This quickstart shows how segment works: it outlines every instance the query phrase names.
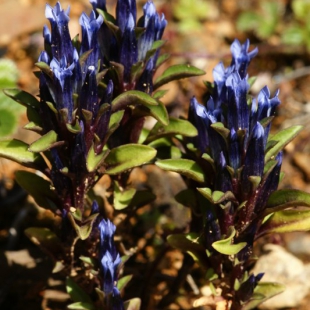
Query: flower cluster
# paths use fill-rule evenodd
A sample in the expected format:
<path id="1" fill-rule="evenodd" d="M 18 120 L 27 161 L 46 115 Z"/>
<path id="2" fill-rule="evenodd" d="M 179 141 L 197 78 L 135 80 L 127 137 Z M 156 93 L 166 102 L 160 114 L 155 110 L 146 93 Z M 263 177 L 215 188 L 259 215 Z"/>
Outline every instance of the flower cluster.
<path id="1" fill-rule="evenodd" d="M 203 167 L 214 170 L 209 175 L 206 181 L 209 192 L 222 193 L 221 199 L 217 201 L 210 199 L 212 204 L 207 207 L 204 233 L 205 245 L 212 258 L 209 262 L 219 276 L 227 271 L 227 265 L 222 264 L 222 257 L 214 247 L 214 242 L 230 236 L 234 244 L 243 244 L 242 249 L 236 253 L 237 263 L 231 267 L 230 282 L 233 287 L 236 280 L 243 283 L 236 294 L 235 298 L 245 302 L 251 295 L 262 275 L 243 278 L 244 274 L 250 268 L 246 264 L 251 254 L 255 238 L 263 219 L 267 201 L 271 193 L 276 190 L 278 186 L 282 155 L 281 151 L 269 158 L 266 154 L 271 145 L 268 141 L 270 127 L 276 108 L 279 104 L 278 92 L 271 99 L 269 89 L 265 86 L 259 93 L 257 97 L 253 98 L 248 94 L 249 88 L 247 69 L 251 60 L 257 53 L 257 48 L 248 53 L 249 41 L 242 45 L 236 39 L 231 46 L 233 59 L 230 66 L 225 68 L 221 62 L 213 71 L 214 85 L 208 100 L 205 106 L 198 103 L 196 99 L 192 97 L 189 116 L 197 128 L 199 133 L 194 143 L 201 154 L 204 162 Z"/>
<path id="2" fill-rule="evenodd" d="M 116 286 L 117 280 L 118 268 L 121 262 L 120 256 L 118 254 L 114 244 L 114 240 L 113 240 L 116 227 L 114 225 L 110 220 L 103 220 L 99 223 L 100 241 L 100 251 L 99 249 L 100 263 L 101 271 L 103 279 L 103 285 L 102 290 L 105 294 L 106 299 L 110 300 L 110 296 L 112 299 L 113 309 L 117 309 L 120 310 L 124 308 L 123 303 L 120 296 L 120 293 Z"/>
<path id="3" fill-rule="evenodd" d="M 137 137 L 143 126 L 144 118 L 132 119 L 130 125 L 133 130 L 123 130 L 132 113 L 132 107 L 127 107 L 126 103 L 113 109 L 111 103 L 117 96 L 129 90 L 138 90 L 151 94 L 153 87 L 152 81 L 160 47 L 153 48 L 153 43 L 161 39 L 166 23 L 164 16 L 159 16 L 152 1 L 148 1 L 144 7 L 144 14 L 136 26 L 136 1 L 124 0 L 118 0 L 116 14 L 116 20 L 106 12 L 105 1 L 90 1 L 96 11 L 92 11 L 88 17 L 84 12 L 80 17 L 81 33 L 81 43 L 76 38 L 72 40 L 68 29 L 69 15 L 69 9 L 63 10 L 59 2 L 53 7 L 47 4 L 45 14 L 50 23 L 50 29 L 45 25 L 43 32 L 45 50 L 41 53 L 37 66 L 42 70 L 38 74 L 40 82 L 40 104 L 38 113 L 40 118 L 40 133 L 47 136 L 48 142 L 44 150 L 50 149 L 50 160 L 52 167 L 49 175 L 57 193 L 62 200 L 62 209 L 66 214 L 71 206 L 83 210 L 84 198 L 85 194 L 91 188 L 102 173 L 88 168 L 87 163 L 87 157 L 91 155 L 104 157 L 104 148 L 108 142 L 109 137 L 114 133 L 110 147 L 137 141 Z M 113 114 L 119 110 L 125 110 L 125 116 L 112 126 L 109 126 Z"/>

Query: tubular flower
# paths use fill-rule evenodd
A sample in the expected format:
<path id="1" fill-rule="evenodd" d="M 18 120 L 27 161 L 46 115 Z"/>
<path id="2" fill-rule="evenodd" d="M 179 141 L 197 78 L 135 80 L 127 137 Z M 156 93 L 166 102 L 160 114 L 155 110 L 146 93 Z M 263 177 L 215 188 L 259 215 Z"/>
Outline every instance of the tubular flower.
<path id="1" fill-rule="evenodd" d="M 113 240 L 116 227 L 114 225 L 110 220 L 103 220 L 99 223 L 100 241 L 100 266 L 103 279 L 102 285 L 103 287 L 103 291 L 107 296 L 111 295 L 112 299 L 113 309 L 124 309 L 123 303 L 120 296 L 120 293 L 117 288 L 116 285 L 118 277 L 118 268 L 121 262 L 120 255 L 118 254 Z"/>
<path id="2" fill-rule="evenodd" d="M 56 191 L 61 197 L 63 204 L 60 208 L 69 211 L 71 206 L 83 209 L 83 199 L 86 193 L 94 184 L 96 179 L 102 175 L 103 171 L 89 171 L 87 165 L 88 154 L 102 155 L 104 147 L 108 142 L 110 149 L 125 143 L 133 143 L 137 141 L 144 122 L 144 114 L 138 119 L 131 118 L 132 107 L 122 106 L 125 111 L 123 120 L 118 123 L 119 128 L 114 134 L 115 128 L 109 128 L 111 117 L 119 108 L 113 110 L 111 103 L 119 95 L 128 90 L 138 90 L 149 93 L 153 92 L 153 77 L 159 48 L 152 50 L 152 46 L 154 42 L 161 39 L 166 23 L 164 16 L 159 16 L 152 1 L 148 1 L 144 8 L 144 15 L 137 24 L 136 0 L 119 0 L 116 9 L 116 19 L 105 20 L 106 1 L 92 0 L 93 10 L 89 16 L 83 12 L 79 20 L 81 27 L 81 42 L 76 39 L 71 40 L 68 25 L 70 8 L 64 10 L 58 1 L 54 7 L 47 4 L 45 14 L 50 23 L 50 28 L 44 25 L 43 32 L 45 50 L 41 52 L 37 65 L 41 71 L 38 75 L 40 82 L 40 102 L 39 115 L 42 120 L 41 134 L 45 135 L 53 133 L 58 139 L 48 147 L 52 150 L 50 158 L 52 167 L 50 174 Z M 113 142 L 108 140 L 113 133 Z"/>
<path id="3" fill-rule="evenodd" d="M 236 39 L 231 46 L 232 56 L 232 63 L 227 69 L 221 63 L 213 69 L 214 85 L 206 105 L 199 104 L 195 98 L 191 99 L 189 118 L 195 125 L 198 131 L 198 135 L 193 142 L 200 154 L 207 153 L 211 158 L 215 172 L 214 178 L 207 181 L 211 191 L 220 191 L 227 196 L 220 204 L 214 204 L 214 211 L 208 213 L 205 223 L 205 243 L 210 254 L 214 252 L 212 242 L 223 239 L 232 229 L 236 229 L 234 244 L 244 243 L 244 248 L 235 255 L 240 263 L 233 267 L 233 275 L 232 284 L 236 279 L 240 280 L 247 269 L 246 263 L 252 253 L 253 244 L 263 219 L 267 201 L 271 193 L 277 189 L 282 159 L 281 151 L 269 162 L 267 167 L 265 156 L 268 147 L 267 142 L 272 118 L 279 103 L 278 92 L 271 98 L 269 88 L 264 87 L 255 98 L 250 97 L 247 69 L 251 60 L 257 53 L 257 48 L 248 53 L 249 45 L 248 39 L 242 46 Z M 244 301 L 249 298 L 262 275 L 255 276 L 251 275 L 241 286 L 238 292 L 239 300 Z M 210 259 L 214 270 L 220 270 L 217 265 L 222 263 L 217 253 L 216 259 Z"/>
<path id="4" fill-rule="evenodd" d="M 98 34 L 100 43 L 101 58 L 104 62 L 105 66 L 118 69 L 118 80 L 114 82 L 116 92 L 120 92 L 133 89 L 137 89 L 149 93 L 153 92 L 153 77 L 159 52 L 159 47 L 153 50 L 153 43 L 161 39 L 167 22 L 163 14 L 161 16 L 157 13 L 153 1 L 149 0 L 143 7 L 143 15 L 137 22 L 137 16 L 136 1 L 132 0 L 118 0 L 116 8 L 116 16 L 115 25 L 119 30 L 120 36 L 116 37 L 114 32 L 105 24 L 102 25 Z M 94 9 L 99 9 L 106 11 L 105 3 L 93 0 L 91 3 Z"/>

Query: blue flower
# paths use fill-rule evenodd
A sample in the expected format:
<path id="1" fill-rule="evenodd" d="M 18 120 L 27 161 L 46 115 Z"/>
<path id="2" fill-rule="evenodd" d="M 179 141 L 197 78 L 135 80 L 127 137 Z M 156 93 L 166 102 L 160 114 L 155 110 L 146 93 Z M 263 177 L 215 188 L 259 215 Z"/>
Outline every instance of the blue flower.
<path id="1" fill-rule="evenodd" d="M 106 298 L 108 298 L 108 295 L 112 294 L 112 299 L 113 309 L 119 310 L 123 310 L 123 303 L 121 299 L 120 294 L 116 286 L 118 278 L 118 269 L 121 263 L 121 259 L 119 254 L 117 252 L 114 243 L 114 234 L 116 228 L 112 222 L 108 219 L 107 220 L 103 219 L 99 224 L 100 240 L 100 248 L 99 252 L 100 262 L 100 266 L 103 278 L 102 287 L 103 292 L 106 294 Z"/>
<path id="2" fill-rule="evenodd" d="M 47 4 L 46 7 L 45 14 L 46 18 L 50 21 L 51 27 L 51 35 L 49 35 L 46 28 L 44 28 L 44 36 L 47 40 L 46 43 L 50 43 L 50 45 L 53 57 L 59 60 L 64 56 L 66 57 L 67 61 L 71 64 L 73 61 L 73 50 L 74 50 L 69 31 L 68 27 L 68 23 L 70 19 L 69 16 L 70 8 L 68 7 L 66 11 L 63 10 L 59 2 L 57 2 L 54 8 Z"/>
<path id="3" fill-rule="evenodd" d="M 249 45 L 248 39 L 243 45 L 235 39 L 231 47 L 233 58 L 230 66 L 226 69 L 221 63 L 213 70 L 214 80 L 214 86 L 206 105 L 200 105 L 194 97 L 190 102 L 189 119 L 196 127 L 199 135 L 192 141 L 201 153 L 208 153 L 214 161 L 215 176 L 206 171 L 209 177 L 207 181 L 212 191 L 232 192 L 232 197 L 222 202 L 220 206 L 215 206 L 215 211 L 222 236 L 226 234 L 229 226 L 233 226 L 237 231 L 235 239 L 235 243 L 246 242 L 246 247 L 238 255 L 239 262 L 243 262 L 248 259 L 251 253 L 256 234 L 261 224 L 268 199 L 271 193 L 277 189 L 279 181 L 280 170 L 282 161 L 282 152 L 278 153 L 265 171 L 265 155 L 272 118 L 276 108 L 280 103 L 277 91 L 274 97 L 270 97 L 270 90 L 266 86 L 260 91 L 257 97 L 253 98 L 248 94 L 249 88 L 247 69 L 251 60 L 257 53 L 257 48 L 248 53 Z M 205 237 L 208 241 L 212 236 Z M 211 220 L 206 225 L 210 226 Z"/>
<path id="4" fill-rule="evenodd" d="M 94 9 L 94 10 L 99 9 L 104 10 L 102 11 L 106 11 L 106 0 L 90 0 L 90 2 L 92 5 Z"/>

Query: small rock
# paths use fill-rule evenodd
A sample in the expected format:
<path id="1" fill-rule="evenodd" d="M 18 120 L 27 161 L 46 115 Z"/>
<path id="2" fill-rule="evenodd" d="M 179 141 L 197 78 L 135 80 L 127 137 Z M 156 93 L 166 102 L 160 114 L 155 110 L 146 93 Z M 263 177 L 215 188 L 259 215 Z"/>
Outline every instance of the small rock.
<path id="1" fill-rule="evenodd" d="M 266 301 L 259 306 L 260 309 L 267 309 L 286 308 L 297 307 L 308 293 L 310 288 L 310 271 L 309 267 L 304 265 L 303 262 L 280 246 L 269 244 L 265 246 L 265 250 L 271 251 L 260 257 L 257 262 L 253 271 L 254 275 L 263 272 L 264 276 L 261 282 L 276 282 L 286 286 L 286 290 L 282 293 Z"/>

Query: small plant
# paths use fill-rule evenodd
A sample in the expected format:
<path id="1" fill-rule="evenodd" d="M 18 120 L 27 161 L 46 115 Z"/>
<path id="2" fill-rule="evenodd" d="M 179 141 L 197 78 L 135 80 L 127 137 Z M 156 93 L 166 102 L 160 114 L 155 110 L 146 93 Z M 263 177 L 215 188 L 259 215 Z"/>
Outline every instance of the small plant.
<path id="1" fill-rule="evenodd" d="M 135 254 L 136 240 L 130 252 L 115 239 L 129 236 L 137 225 L 133 220 L 140 208 L 156 198 L 151 190 L 132 187 L 129 177 L 133 168 L 154 163 L 163 169 L 181 173 L 189 187 L 177 195 L 176 199 L 191 209 L 191 220 L 189 231 L 181 233 L 172 229 L 167 239 L 170 245 L 193 256 L 185 256 L 181 270 L 170 290 L 156 306 L 162 310 L 173 302 L 180 293 L 178 289 L 196 261 L 201 267 L 204 275 L 199 281 L 209 284 L 214 294 L 214 307 L 218 299 L 225 303 L 225 309 L 238 310 L 254 309 L 259 303 L 285 289 L 279 284 L 261 282 L 263 274 L 252 275 L 251 270 L 255 263 L 253 249 L 255 240 L 267 234 L 310 229 L 310 211 L 291 208 L 297 206 L 310 207 L 310 194 L 295 190 L 277 190 L 281 177 L 282 149 L 301 131 L 301 126 L 295 126 L 270 136 L 270 128 L 279 100 L 277 92 L 273 97 L 265 86 L 255 98 L 250 95 L 250 82 L 247 72 L 250 61 L 257 53 L 257 48 L 249 52 L 249 40 L 242 45 L 236 39 L 231 47 L 233 58 L 230 66 L 225 68 L 221 62 L 214 70 L 214 84 L 206 82 L 208 99 L 205 105 L 200 105 L 194 97 L 191 101 L 188 120 L 169 117 L 166 108 L 160 100 L 166 91 L 158 88 L 173 80 L 205 74 L 202 70 L 189 65 L 177 65 L 169 67 L 155 79 L 154 75 L 158 67 L 168 59 L 169 55 L 159 53 L 163 44 L 162 36 L 167 24 L 165 17 L 157 13 L 153 1 L 148 1 L 143 8 L 143 16 L 138 19 L 135 0 L 118 0 L 115 17 L 107 12 L 105 0 L 91 0 L 93 10 L 88 17 L 84 12 L 80 18 L 82 36 L 71 38 L 68 28 L 69 8 L 64 10 L 58 2 L 53 8 L 47 4 L 45 14 L 51 25 L 43 28 L 44 48 L 38 62 L 39 96 L 35 97 L 24 91 L 14 88 L 5 88 L 6 95 L 26 107 L 29 122 L 24 128 L 38 133 L 40 137 L 30 144 L 16 139 L 0 140 L 0 155 L 33 170 L 16 171 L 16 181 L 32 195 L 38 205 L 53 212 L 61 226 L 57 229 L 30 227 L 25 230 L 26 235 L 52 257 L 55 263 L 53 273 L 61 273 L 66 279 L 66 287 L 72 301 L 67 309 L 149 309 L 146 297 L 141 301 L 140 291 L 135 289 L 136 297 L 123 301 L 123 290 L 134 276 L 126 271 L 126 262 Z M 110 185 L 101 196 L 93 191 L 94 187 L 103 176 L 109 177 Z M 140 288 L 150 281 L 153 272 L 141 275 Z M 146 118 L 153 118 L 155 125 L 149 129 L 145 124 Z M 160 251 L 155 260 L 158 264 L 163 257 Z"/>

